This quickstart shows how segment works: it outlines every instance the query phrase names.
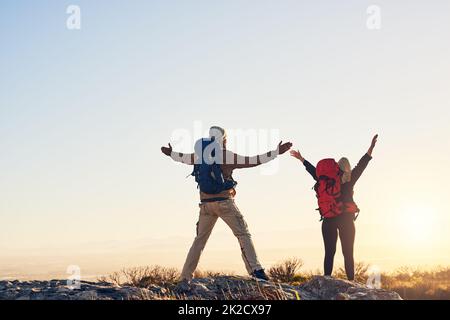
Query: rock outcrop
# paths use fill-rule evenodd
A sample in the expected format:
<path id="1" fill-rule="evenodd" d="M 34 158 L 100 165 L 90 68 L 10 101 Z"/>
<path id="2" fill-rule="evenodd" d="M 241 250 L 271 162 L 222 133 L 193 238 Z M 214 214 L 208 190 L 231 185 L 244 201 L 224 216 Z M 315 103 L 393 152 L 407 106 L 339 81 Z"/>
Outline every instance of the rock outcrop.
<path id="1" fill-rule="evenodd" d="M 402 300 L 399 294 L 395 292 L 381 289 L 373 289 L 361 284 L 350 281 L 340 279 L 336 279 L 329 277 L 317 276 L 297 287 L 302 294 L 304 299 L 315 300 Z"/>
<path id="2" fill-rule="evenodd" d="M 118 286 L 104 282 L 92 282 L 82 281 L 79 289 L 70 289 L 65 280 L 37 281 L 0 281 L 0 299 L 7 300 L 136 300 L 171 299 L 183 299 L 228 300 L 232 299 L 243 300 L 265 299 L 298 300 L 401 300 L 400 296 L 395 292 L 379 289 L 371 289 L 359 283 L 327 277 L 317 276 L 306 282 L 296 286 L 263 281 L 256 281 L 250 278 L 234 276 L 220 276 L 218 277 L 194 279 L 189 286 L 185 287 L 171 285 L 163 286 L 151 285 L 145 288 L 138 288 L 130 286 Z"/>
<path id="3" fill-rule="evenodd" d="M 0 281 L 0 300 L 124 300 L 147 299 L 158 299 L 150 290 L 140 288 L 124 286 L 125 287 L 114 286 L 113 284 L 102 282 L 93 282 L 81 281 L 80 285 L 80 289 L 73 289 L 67 285 L 67 281 L 63 280 L 39 281 L 16 281 Z"/>

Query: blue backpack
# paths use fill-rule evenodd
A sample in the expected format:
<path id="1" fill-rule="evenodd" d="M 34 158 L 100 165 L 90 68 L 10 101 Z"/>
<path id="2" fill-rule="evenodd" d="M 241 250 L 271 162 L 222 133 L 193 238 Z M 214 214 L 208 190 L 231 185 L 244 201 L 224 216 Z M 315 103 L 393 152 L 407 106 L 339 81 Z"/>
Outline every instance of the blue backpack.
<path id="1" fill-rule="evenodd" d="M 223 191 L 234 188 L 238 183 L 233 180 L 225 180 L 223 176 L 222 170 L 220 165 L 223 161 L 222 149 L 218 143 L 214 141 L 214 138 L 204 138 L 197 141 L 195 145 L 195 153 L 197 157 L 196 163 L 194 165 L 194 169 L 191 175 L 194 176 L 199 188 L 201 192 L 208 194 L 217 194 Z M 215 155 L 217 151 L 218 155 L 216 159 Z"/>

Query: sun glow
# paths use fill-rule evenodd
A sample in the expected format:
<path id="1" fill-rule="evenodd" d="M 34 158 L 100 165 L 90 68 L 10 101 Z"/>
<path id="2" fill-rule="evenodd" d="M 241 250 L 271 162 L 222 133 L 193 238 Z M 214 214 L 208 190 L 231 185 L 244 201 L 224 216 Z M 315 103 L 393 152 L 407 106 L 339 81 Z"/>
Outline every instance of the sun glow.
<path id="1" fill-rule="evenodd" d="M 399 241 L 410 244 L 427 246 L 428 245 L 433 244 L 436 226 L 436 211 L 432 208 L 421 206 L 409 206 L 403 209 L 397 219 L 397 226 Z"/>

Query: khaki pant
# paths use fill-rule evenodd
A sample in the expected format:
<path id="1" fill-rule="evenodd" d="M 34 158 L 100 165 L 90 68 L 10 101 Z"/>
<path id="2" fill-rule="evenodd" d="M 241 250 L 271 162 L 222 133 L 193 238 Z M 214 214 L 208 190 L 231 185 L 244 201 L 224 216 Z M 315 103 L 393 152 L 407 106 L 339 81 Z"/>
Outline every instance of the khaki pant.
<path id="1" fill-rule="evenodd" d="M 197 224 L 197 235 L 191 247 L 182 271 L 181 279 L 191 280 L 196 269 L 202 252 L 216 222 L 219 217 L 230 227 L 233 233 L 238 239 L 241 249 L 243 261 L 249 274 L 262 268 L 258 260 L 248 227 L 242 215 L 236 205 L 233 199 L 228 200 L 202 203 L 201 202 L 199 220 Z"/>

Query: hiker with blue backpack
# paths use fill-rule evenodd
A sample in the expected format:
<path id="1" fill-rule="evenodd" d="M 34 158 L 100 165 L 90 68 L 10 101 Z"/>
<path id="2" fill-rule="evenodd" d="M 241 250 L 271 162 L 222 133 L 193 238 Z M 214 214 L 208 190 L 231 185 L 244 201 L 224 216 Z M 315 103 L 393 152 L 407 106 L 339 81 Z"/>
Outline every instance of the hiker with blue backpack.
<path id="1" fill-rule="evenodd" d="M 301 161 L 307 170 L 316 182 L 314 187 L 319 207 L 318 209 L 321 216 L 322 224 L 322 234 L 325 248 L 324 269 L 325 276 L 332 276 L 334 258 L 338 236 L 339 236 L 344 257 L 345 270 L 348 280 L 354 281 L 354 259 L 353 254 L 355 235 L 355 226 L 354 222 L 359 212 L 359 209 L 353 199 L 354 187 L 356 183 L 372 158 L 372 153 L 377 141 L 378 135 L 375 135 L 367 152 L 352 170 L 348 159 L 344 157 L 337 162 L 333 159 L 324 159 L 318 162 L 317 166 L 315 167 L 303 157 L 299 151 L 290 151 L 291 155 Z"/>
<path id="2" fill-rule="evenodd" d="M 200 193 L 200 210 L 195 239 L 188 253 L 181 275 L 181 283 L 189 285 L 199 261 L 202 252 L 217 220 L 221 218 L 230 228 L 239 241 L 243 260 L 248 273 L 258 279 L 269 280 L 258 259 L 248 227 L 234 200 L 236 193 L 236 183 L 232 176 L 233 170 L 254 167 L 269 162 L 290 149 L 292 145 L 290 142 L 284 143 L 280 142 L 277 149 L 258 156 L 242 156 L 226 149 L 227 136 L 225 131 L 222 127 L 212 126 L 209 131 L 209 137 L 198 140 L 195 145 L 195 152 L 191 154 L 178 153 L 173 151 L 171 145 L 160 148 L 163 153 L 178 162 L 194 166 L 193 175 L 198 185 Z"/>

